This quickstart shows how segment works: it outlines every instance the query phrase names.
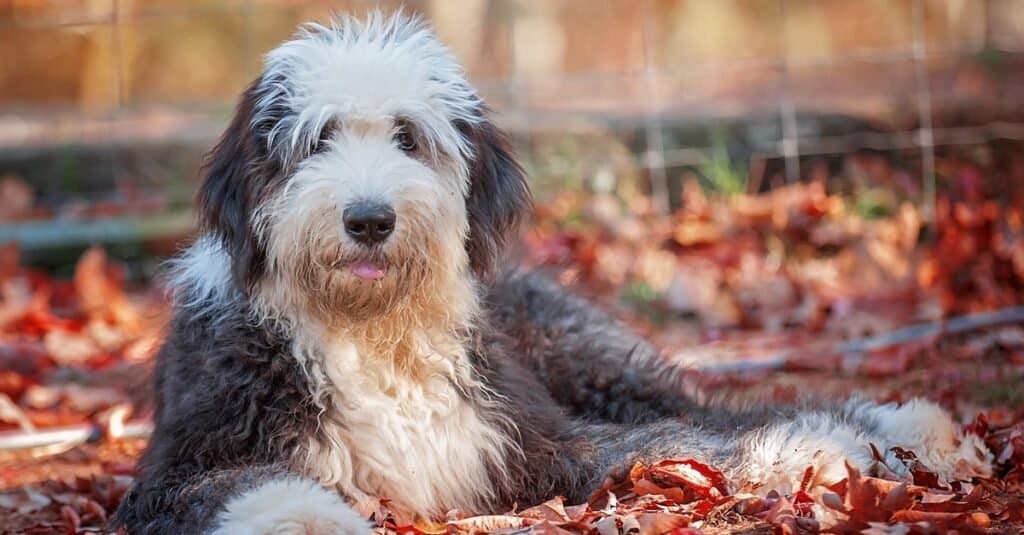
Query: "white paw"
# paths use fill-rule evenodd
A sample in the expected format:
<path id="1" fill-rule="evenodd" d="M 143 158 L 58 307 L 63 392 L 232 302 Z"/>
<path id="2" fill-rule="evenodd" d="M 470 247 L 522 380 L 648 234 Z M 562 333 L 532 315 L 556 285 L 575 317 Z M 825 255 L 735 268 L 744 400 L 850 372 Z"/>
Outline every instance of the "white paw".
<path id="1" fill-rule="evenodd" d="M 875 433 L 883 444 L 876 445 L 885 452 L 887 466 L 897 471 L 902 465 L 892 448 L 899 448 L 913 452 L 919 461 L 938 475 L 941 481 L 946 482 L 957 479 L 968 479 L 973 476 L 987 477 L 992 475 L 992 456 L 980 438 L 974 435 L 965 435 L 947 412 L 936 404 L 923 399 L 913 399 L 900 406 L 893 404 L 882 405 L 862 404 L 854 411 L 874 418 L 878 426 Z"/>
<path id="2" fill-rule="evenodd" d="M 750 482 L 759 484 L 762 491 L 777 490 L 781 492 L 793 492 L 805 483 L 809 486 L 829 485 L 847 477 L 846 463 L 866 472 L 875 464 L 868 437 L 856 427 L 836 419 L 834 415 L 827 413 L 810 412 L 800 415 L 791 421 L 771 425 L 747 438 L 743 454 L 745 461 L 741 476 Z M 803 482 L 809 468 L 811 472 L 811 480 Z"/>
<path id="3" fill-rule="evenodd" d="M 312 481 L 295 478 L 272 481 L 230 500 L 220 518 L 213 535 L 254 535 L 277 534 L 326 535 L 364 535 L 371 532 L 370 523 L 358 514 L 335 493 L 329 491 Z"/>
<path id="4" fill-rule="evenodd" d="M 964 434 L 946 411 L 934 403 L 916 399 L 899 406 L 893 404 L 881 405 L 854 398 L 838 413 L 813 411 L 801 414 L 791 420 L 768 426 L 746 438 L 742 454 L 745 461 L 740 474 L 747 481 L 760 484 L 763 490 L 793 491 L 802 486 L 829 485 L 847 477 L 847 462 L 865 475 L 885 475 L 889 473 L 908 478 L 911 473 L 894 448 L 910 451 L 929 469 L 937 474 L 941 483 L 975 476 L 986 477 L 992 474 L 992 456 L 979 437 Z M 808 481 L 803 481 L 809 467 L 812 478 Z"/>

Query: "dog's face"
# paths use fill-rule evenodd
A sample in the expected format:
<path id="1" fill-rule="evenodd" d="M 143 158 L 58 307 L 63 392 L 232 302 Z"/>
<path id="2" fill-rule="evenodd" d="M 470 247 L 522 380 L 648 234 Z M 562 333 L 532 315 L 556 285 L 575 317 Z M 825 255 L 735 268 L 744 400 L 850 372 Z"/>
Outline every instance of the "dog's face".
<path id="1" fill-rule="evenodd" d="M 387 312 L 421 291 L 441 292 L 447 283 L 490 275 L 531 200 L 520 169 L 511 156 L 504 138 L 486 118 L 486 109 L 449 53 L 422 24 L 409 18 L 372 16 L 365 24 L 350 20 L 333 27 L 311 26 L 267 55 L 265 70 L 244 95 L 231 125 L 207 160 L 199 208 L 205 230 L 219 237 L 231 256 L 234 281 L 246 291 L 290 296 L 291 305 L 313 306 L 320 314 L 342 314 L 354 319 L 368 319 Z"/>

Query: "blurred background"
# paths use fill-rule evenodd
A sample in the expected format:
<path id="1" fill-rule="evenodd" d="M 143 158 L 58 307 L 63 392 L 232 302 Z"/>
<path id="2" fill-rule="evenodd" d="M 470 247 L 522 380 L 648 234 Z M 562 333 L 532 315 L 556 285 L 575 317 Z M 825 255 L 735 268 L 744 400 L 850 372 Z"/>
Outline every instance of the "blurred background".
<path id="1" fill-rule="evenodd" d="M 458 57 L 512 139 L 529 174 L 538 204 L 518 252 L 521 262 L 541 268 L 615 312 L 689 369 L 704 391 L 781 400 L 864 392 L 878 400 L 900 401 L 919 394 L 939 401 L 979 434 L 997 456 L 997 478 L 1019 497 L 1024 484 L 1024 172 L 1024 0 L 407 0 L 405 10 L 422 13 Z M 0 0 L 0 533 L 98 531 L 124 492 L 148 432 L 148 374 L 169 308 L 157 276 L 160 263 L 192 237 L 199 164 L 229 119 L 237 95 L 260 71 L 262 56 L 306 21 L 400 4 L 327 0 Z"/>
<path id="2" fill-rule="evenodd" d="M 763 191 L 803 181 L 825 180 L 830 193 L 877 187 L 867 209 L 890 213 L 898 201 L 911 200 L 929 221 L 934 216 L 936 191 L 955 185 L 958 171 L 946 159 L 980 155 L 1001 169 L 999 176 L 984 176 L 1009 201 L 1020 184 L 1019 152 L 998 150 L 1024 138 L 1024 2 L 1017 0 L 677 0 L 673 1 L 487 0 L 380 2 L 276 0 L 5 0 L 0 3 L 0 173 L 3 177 L 2 241 L 19 240 L 24 250 L 154 238 L 187 231 L 189 205 L 200 158 L 223 128 L 238 93 L 259 72 L 262 54 L 289 36 L 302 21 L 324 20 L 334 11 L 359 13 L 378 5 L 423 13 L 466 66 L 470 76 L 513 134 L 541 197 L 564 188 L 650 197 L 653 209 L 664 213 L 681 208 L 683 184 L 692 177 L 705 188 L 727 193 Z"/>
<path id="3" fill-rule="evenodd" d="M 362 13 L 376 6 L 421 12 L 455 53 L 513 138 L 538 198 L 536 218 L 525 238 L 521 257 L 621 311 L 669 347 L 720 340 L 731 332 L 814 333 L 845 341 L 911 324 L 1021 305 L 1024 294 L 1024 0 L 432 0 L 397 2 L 289 0 L 1 0 L 0 5 L 0 233 L 9 273 L 23 265 L 58 278 L 72 275 L 81 252 L 96 245 L 117 261 L 117 282 L 145 287 L 167 255 L 186 242 L 193 228 L 192 202 L 201 159 L 227 122 L 238 93 L 259 73 L 262 55 L 292 34 L 299 22 L 327 19 L 332 12 Z"/>

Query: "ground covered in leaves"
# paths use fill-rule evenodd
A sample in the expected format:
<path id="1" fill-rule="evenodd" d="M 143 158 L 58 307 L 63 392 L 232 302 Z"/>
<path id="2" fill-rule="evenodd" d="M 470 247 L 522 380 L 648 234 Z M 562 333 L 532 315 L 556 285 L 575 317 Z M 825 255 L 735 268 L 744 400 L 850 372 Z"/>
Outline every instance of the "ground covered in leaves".
<path id="1" fill-rule="evenodd" d="M 727 480 L 716 468 L 680 458 L 634 468 L 627 479 L 595 494 L 587 504 L 566 504 L 556 497 L 543 505 L 527 504 L 509 514 L 480 517 L 453 510 L 443 522 L 396 525 L 389 519 L 386 502 L 372 507 L 380 531 L 431 533 L 521 532 L 576 533 L 849 533 L 1024 533 L 1024 254 L 1024 200 L 986 190 L 978 170 L 968 166 L 950 169 L 951 185 L 937 203 L 934 221 L 928 222 L 915 204 L 895 201 L 879 213 L 858 209 L 858 200 L 830 194 L 822 181 L 784 187 L 759 195 L 708 196 L 692 182 L 683 189 L 682 209 L 672 215 L 658 215 L 647 200 L 567 192 L 538 204 L 536 221 L 524 240 L 523 258 L 614 310 L 665 348 L 665 356 L 689 367 L 699 388 L 781 403 L 808 396 L 832 397 L 860 390 L 879 400 L 896 402 L 923 395 L 949 407 L 969 432 L 982 436 L 997 461 L 995 478 L 983 480 L 943 482 L 907 451 L 904 456 L 913 476 L 909 479 L 867 477 L 850 468 L 848 478 L 828 488 L 809 486 L 784 494 Z M 22 266 L 15 247 L 0 248 L 0 533 L 99 533 L 132 479 L 134 462 L 149 432 L 146 378 L 167 309 L 159 290 L 149 288 L 125 289 L 120 269 L 97 247 L 83 254 L 70 281 Z"/>

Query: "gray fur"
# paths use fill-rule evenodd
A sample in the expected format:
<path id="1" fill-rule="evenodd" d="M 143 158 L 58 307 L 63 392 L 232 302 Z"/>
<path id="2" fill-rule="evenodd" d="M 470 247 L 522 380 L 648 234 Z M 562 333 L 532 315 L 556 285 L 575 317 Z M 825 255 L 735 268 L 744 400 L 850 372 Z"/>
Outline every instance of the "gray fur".
<path id="1" fill-rule="evenodd" d="M 660 363 L 651 347 L 595 308 L 538 275 L 517 273 L 501 279 L 488 296 L 487 320 L 473 338 L 475 363 L 487 386 L 504 397 L 515 428 L 506 429 L 522 449 L 523 457 L 509 456 L 507 469 L 510 477 L 493 481 L 499 491 L 491 510 L 536 503 L 561 494 L 571 502 L 583 501 L 608 476 L 637 461 L 684 455 L 721 466 L 732 464 L 738 437 L 732 432 L 711 432 L 701 426 L 706 409 L 680 395 L 674 379 L 675 371 Z M 140 478 L 117 513 L 115 522 L 139 533 L 175 533 L 207 530 L 227 499 L 286 472 L 286 460 L 316 429 L 317 412 L 302 371 L 286 353 L 287 341 L 266 326 L 250 323 L 244 303 L 238 298 L 198 314 L 191 308 L 180 309 L 158 360 L 156 379 L 158 405 L 155 434 L 139 466 Z M 774 417 L 770 415 L 751 419 L 736 429 L 740 432 Z"/>

